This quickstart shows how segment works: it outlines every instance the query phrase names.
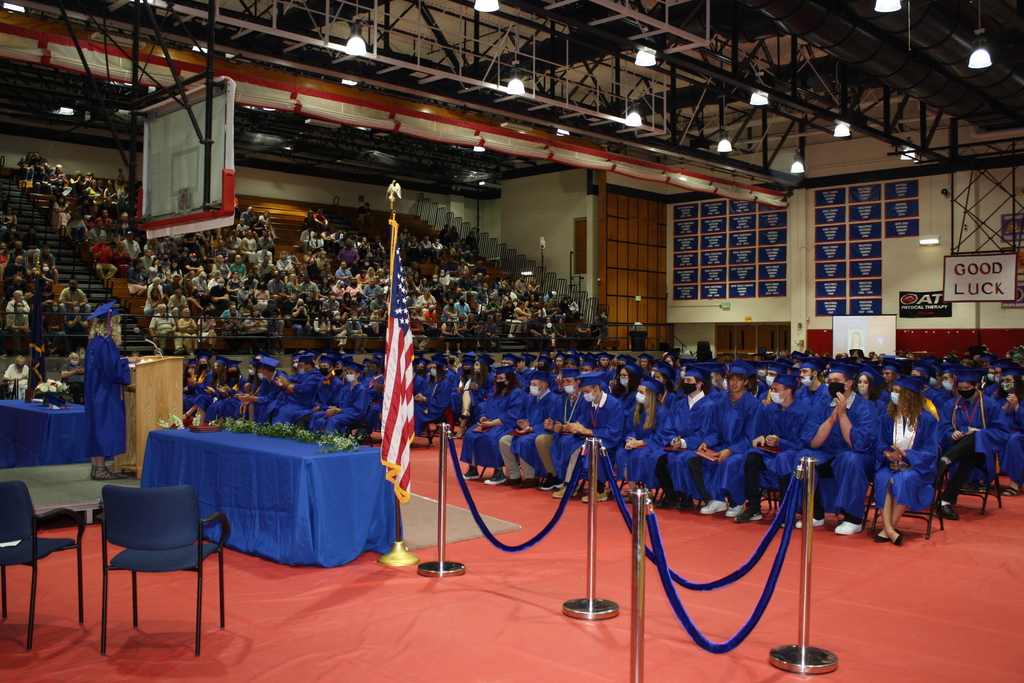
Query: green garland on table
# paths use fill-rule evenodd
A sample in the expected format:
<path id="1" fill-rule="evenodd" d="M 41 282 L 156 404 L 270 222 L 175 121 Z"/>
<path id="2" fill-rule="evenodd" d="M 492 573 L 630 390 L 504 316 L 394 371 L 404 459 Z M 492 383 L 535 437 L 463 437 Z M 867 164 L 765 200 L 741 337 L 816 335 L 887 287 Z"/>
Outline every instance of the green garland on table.
<path id="1" fill-rule="evenodd" d="M 292 440 L 303 443 L 313 443 L 324 447 L 316 453 L 324 453 L 340 451 L 354 451 L 360 448 L 361 444 L 359 439 L 333 432 L 313 432 L 290 423 L 266 424 L 259 424 L 246 420 L 231 418 L 222 418 L 211 422 L 227 431 L 234 433 L 243 433 Z"/>

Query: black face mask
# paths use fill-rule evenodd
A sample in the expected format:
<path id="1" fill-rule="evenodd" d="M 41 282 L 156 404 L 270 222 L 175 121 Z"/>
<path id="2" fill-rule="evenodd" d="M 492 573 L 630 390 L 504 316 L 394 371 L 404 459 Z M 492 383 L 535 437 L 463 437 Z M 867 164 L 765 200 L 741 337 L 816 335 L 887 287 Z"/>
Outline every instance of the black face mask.
<path id="1" fill-rule="evenodd" d="M 497 381 L 496 380 L 495 385 L 497 391 L 502 391 L 505 387 L 506 383 L 503 381 Z"/>
<path id="2" fill-rule="evenodd" d="M 697 383 L 683 383 L 681 386 L 681 390 L 684 394 L 688 396 L 697 390 Z"/>
<path id="3" fill-rule="evenodd" d="M 974 397 L 977 390 L 974 387 L 969 389 L 958 389 L 959 396 L 965 400 L 969 400 Z"/>
<path id="4" fill-rule="evenodd" d="M 845 383 L 841 382 L 829 382 L 828 387 L 829 394 L 834 398 L 845 390 Z"/>
<path id="5" fill-rule="evenodd" d="M 320 368 L 320 371 L 322 375 L 326 377 L 327 376 L 331 373 L 331 368 Z"/>

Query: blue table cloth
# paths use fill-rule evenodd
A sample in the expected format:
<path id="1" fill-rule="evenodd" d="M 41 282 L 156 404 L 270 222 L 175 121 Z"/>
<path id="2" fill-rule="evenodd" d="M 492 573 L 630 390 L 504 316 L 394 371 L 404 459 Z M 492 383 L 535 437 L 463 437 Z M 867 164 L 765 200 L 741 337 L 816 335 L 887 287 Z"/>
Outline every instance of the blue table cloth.
<path id="1" fill-rule="evenodd" d="M 386 479 L 378 448 L 364 448 L 351 452 L 317 453 L 321 446 L 268 437 L 224 432 L 193 433 L 187 430 L 160 430 L 149 433 L 141 486 L 146 487 L 191 484 L 196 491 L 202 517 L 219 510 L 228 516 L 231 526 L 227 547 L 283 564 L 331 567 L 349 562 L 365 551 L 388 552 L 394 537 L 394 488 Z M 212 541 L 219 537 L 218 525 L 211 525 Z"/>
<path id="2" fill-rule="evenodd" d="M 26 403 L 20 400 L 0 401 L 0 467 L 4 468 L 63 464 L 89 461 L 85 449 L 87 425 L 84 406 L 69 404 L 69 409 L 53 410 L 40 403 Z"/>

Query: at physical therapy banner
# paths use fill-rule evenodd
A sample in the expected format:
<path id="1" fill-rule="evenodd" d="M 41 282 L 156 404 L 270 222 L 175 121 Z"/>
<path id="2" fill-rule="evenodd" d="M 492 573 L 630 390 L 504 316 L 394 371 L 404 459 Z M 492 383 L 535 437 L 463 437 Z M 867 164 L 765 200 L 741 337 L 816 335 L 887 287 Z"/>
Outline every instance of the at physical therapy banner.
<path id="1" fill-rule="evenodd" d="M 941 291 L 919 292 L 901 291 L 899 302 L 899 318 L 939 318 L 952 317 L 952 304 L 945 302 Z"/>

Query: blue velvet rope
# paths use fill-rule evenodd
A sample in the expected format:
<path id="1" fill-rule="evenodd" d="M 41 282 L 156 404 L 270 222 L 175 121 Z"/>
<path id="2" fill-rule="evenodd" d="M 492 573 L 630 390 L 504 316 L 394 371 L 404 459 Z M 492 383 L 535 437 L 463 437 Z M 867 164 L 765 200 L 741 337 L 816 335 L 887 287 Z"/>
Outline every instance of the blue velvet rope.
<path id="1" fill-rule="evenodd" d="M 579 457 L 575 468 L 569 481 L 566 485 L 566 491 L 552 519 L 538 534 L 529 540 L 519 545 L 508 545 L 499 541 L 487 527 L 476 507 L 464 477 L 455 447 L 454 439 L 450 439 L 448 448 L 457 476 L 458 481 L 472 515 L 483 535 L 496 547 L 500 550 L 511 553 L 518 552 L 531 548 L 545 538 L 557 524 L 560 520 L 568 503 L 571 499 L 583 470 L 584 456 Z"/>
<path id="2" fill-rule="evenodd" d="M 792 481 L 778 517 L 786 520 L 783 535 L 764 590 L 750 617 L 736 633 L 726 641 L 718 643 L 709 640 L 699 631 L 686 611 L 673 584 L 673 580 L 665 555 L 656 516 L 653 512 L 647 516 L 654 558 L 662 584 L 676 617 L 693 641 L 701 648 L 713 654 L 723 654 L 736 648 L 750 633 L 757 625 L 773 595 L 786 555 L 793 530 L 796 505 L 796 497 L 789 495 L 798 482 Z"/>
<path id="3" fill-rule="evenodd" d="M 691 582 L 670 569 L 670 575 L 675 583 L 686 589 L 696 591 L 711 591 L 727 586 L 742 578 L 756 566 L 774 539 L 784 520 L 782 512 L 789 503 L 790 499 L 796 496 L 795 492 L 798 486 L 798 480 L 793 478 L 779 506 L 780 514 L 776 515 L 753 554 L 744 564 L 733 572 L 722 578 L 711 582 L 703 583 Z M 617 487 L 611 486 L 614 497 L 627 528 L 632 529 L 632 516 L 625 501 Z M 606 462 L 606 453 L 601 461 L 602 472 L 606 475 L 610 472 L 611 464 Z M 646 548 L 646 555 L 650 560 L 654 561 L 654 555 L 651 548 Z"/>

